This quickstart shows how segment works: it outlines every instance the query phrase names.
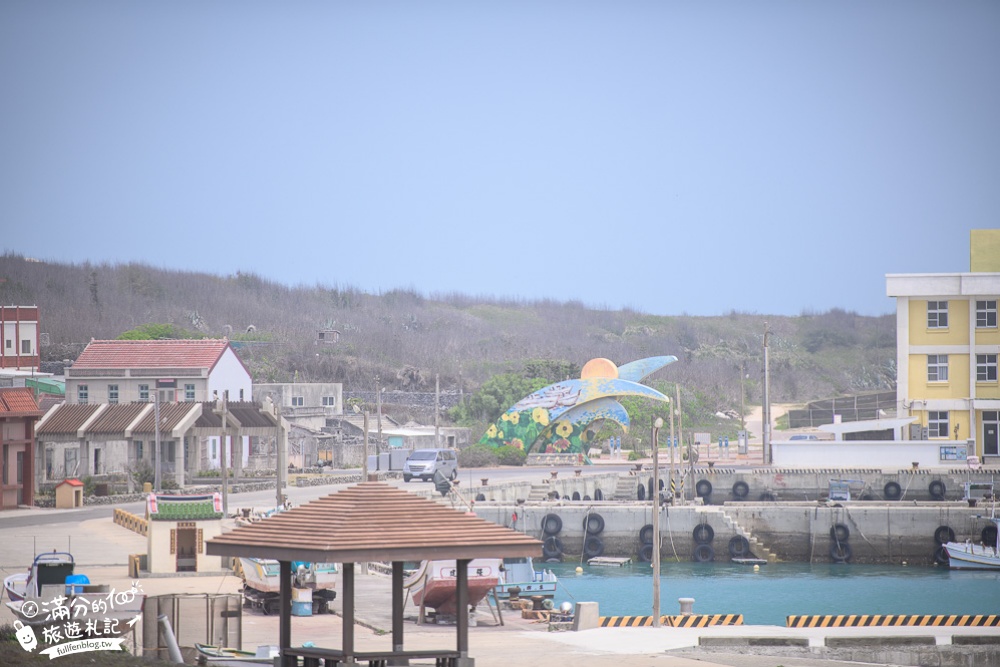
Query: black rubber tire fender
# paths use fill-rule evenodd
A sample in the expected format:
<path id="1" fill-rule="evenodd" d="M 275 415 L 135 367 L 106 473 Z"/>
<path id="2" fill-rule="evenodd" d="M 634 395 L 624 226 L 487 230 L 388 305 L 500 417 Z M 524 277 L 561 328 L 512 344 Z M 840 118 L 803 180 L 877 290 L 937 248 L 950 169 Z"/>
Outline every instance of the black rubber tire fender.
<path id="1" fill-rule="evenodd" d="M 571 499 L 574 501 L 580 501 L 581 499 L 581 495 L 578 491 L 574 491 Z"/>
<path id="2" fill-rule="evenodd" d="M 850 544 L 847 542 L 835 542 L 831 544 L 830 551 L 830 557 L 833 562 L 838 563 L 846 563 L 852 558 L 852 550 Z"/>
<path id="3" fill-rule="evenodd" d="M 542 517 L 541 524 L 543 533 L 548 536 L 555 535 L 561 531 L 563 523 L 561 517 L 553 512 Z"/>
<path id="4" fill-rule="evenodd" d="M 844 524 L 838 523 L 831 526 L 830 533 L 830 538 L 836 542 L 846 542 L 850 536 L 850 529 Z"/>
<path id="5" fill-rule="evenodd" d="M 646 496 L 646 489 L 645 484 L 640 482 L 637 487 L 637 499 L 641 501 L 645 500 Z"/>
<path id="6" fill-rule="evenodd" d="M 950 563 L 950 559 L 947 550 L 943 545 L 939 545 L 934 552 L 934 562 L 938 564 L 944 565 Z"/>
<path id="7" fill-rule="evenodd" d="M 594 492 L 594 500 L 597 501 L 603 501 L 604 497 L 603 493 L 598 487 Z"/>
<path id="8" fill-rule="evenodd" d="M 701 523 L 695 527 L 692 533 L 694 539 L 697 544 L 709 544 L 714 538 L 714 529 L 708 523 Z"/>
<path id="9" fill-rule="evenodd" d="M 937 545 L 942 545 L 948 542 L 953 542 L 955 539 L 955 533 L 953 529 L 946 525 L 941 525 L 934 531 L 934 538 Z"/>
<path id="10" fill-rule="evenodd" d="M 484 494 L 480 493 L 476 496 L 475 500 L 478 502 L 481 502 L 486 500 L 486 498 Z"/>
<path id="11" fill-rule="evenodd" d="M 583 522 L 583 527 L 585 534 L 594 535 L 598 535 L 605 529 L 605 520 L 600 514 L 592 513 L 585 516 Z"/>
<path id="12" fill-rule="evenodd" d="M 693 553 L 693 561 L 701 563 L 714 561 L 714 555 L 715 557 L 714 549 L 708 544 L 703 543 L 695 546 Z"/>
<path id="13" fill-rule="evenodd" d="M 888 500 L 898 500 L 901 498 L 902 492 L 900 485 L 894 481 L 890 481 L 885 484 L 883 491 L 884 498 Z"/>
<path id="14" fill-rule="evenodd" d="M 733 484 L 732 489 L 732 493 L 735 498 L 740 499 L 744 499 L 748 497 L 749 491 L 749 485 L 745 481 L 739 480 Z"/>
<path id="15" fill-rule="evenodd" d="M 653 542 L 654 527 L 653 524 L 646 524 L 640 529 L 639 534 L 640 544 L 652 544 Z"/>
<path id="16" fill-rule="evenodd" d="M 749 543 L 746 537 L 740 535 L 736 535 L 730 539 L 728 546 L 729 553 L 732 558 L 746 558 L 749 554 Z"/>
<path id="17" fill-rule="evenodd" d="M 603 555 L 604 551 L 603 541 L 598 536 L 590 536 L 584 541 L 583 552 L 584 557 L 588 559 L 597 558 Z"/>
<path id="18" fill-rule="evenodd" d="M 563 554 L 563 545 L 560 539 L 554 536 L 548 536 L 543 543 L 543 557 L 547 559 L 554 558 L 560 558 Z"/>
<path id="19" fill-rule="evenodd" d="M 704 498 L 711 496 L 713 488 L 711 482 L 705 479 L 703 479 L 698 481 L 695 488 L 698 496 Z"/>
<path id="20" fill-rule="evenodd" d="M 988 525 L 982 529 L 980 537 L 981 537 L 981 542 L 987 546 L 995 547 L 997 544 L 997 539 L 998 529 L 996 525 Z"/>
<path id="21" fill-rule="evenodd" d="M 650 542 L 645 544 L 641 545 L 637 553 L 638 559 L 642 562 L 651 562 L 652 560 L 653 548 L 655 547 Z"/>
<path id="22" fill-rule="evenodd" d="M 943 481 L 939 480 L 934 480 L 929 483 L 928 490 L 930 497 L 934 500 L 945 500 L 946 492 L 946 487 Z"/>
<path id="23" fill-rule="evenodd" d="M 770 491 L 763 491 L 759 497 L 760 501 L 765 502 L 775 502 L 777 499 L 776 495 Z"/>

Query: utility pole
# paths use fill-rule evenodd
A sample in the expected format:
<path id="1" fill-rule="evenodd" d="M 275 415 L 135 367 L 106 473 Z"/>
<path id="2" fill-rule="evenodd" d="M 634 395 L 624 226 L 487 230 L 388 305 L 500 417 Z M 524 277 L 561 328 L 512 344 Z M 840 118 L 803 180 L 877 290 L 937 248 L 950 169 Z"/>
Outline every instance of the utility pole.
<path id="1" fill-rule="evenodd" d="M 161 460 L 160 451 L 161 447 L 160 426 L 159 393 L 157 389 L 154 398 L 154 487 L 154 491 L 158 493 L 161 489 L 161 481 L 162 476 L 161 469 Z"/>
<path id="2" fill-rule="evenodd" d="M 662 418 L 656 416 L 653 420 L 651 437 L 653 452 L 653 491 L 651 495 L 653 506 L 653 548 L 651 557 L 653 572 L 653 627 L 660 627 L 660 540 L 659 517 L 660 494 L 659 489 L 659 460 L 658 433 L 663 424 Z"/>
<path id="3" fill-rule="evenodd" d="M 435 374 L 435 412 L 434 416 L 435 434 L 435 447 L 440 449 L 439 420 L 439 407 L 440 393 L 439 374 Z"/>
<path id="4" fill-rule="evenodd" d="M 369 415 L 367 409 L 365 409 L 363 415 L 363 454 L 362 477 L 362 482 L 368 481 L 368 473 L 369 475 L 368 464 L 369 438 Z"/>
<path id="5" fill-rule="evenodd" d="M 671 401 L 669 419 L 671 444 L 670 449 L 670 460 L 669 481 L 668 486 L 671 502 L 672 506 L 676 497 L 674 487 L 674 459 L 676 446 L 675 434 L 675 427 L 674 414 L 675 406 Z"/>
<path id="6" fill-rule="evenodd" d="M 762 414 L 763 418 L 762 433 L 763 453 L 762 457 L 764 465 L 769 465 L 772 463 L 771 440 L 771 417 L 769 383 L 769 356 L 768 352 L 769 332 L 768 323 L 765 321 L 765 326 L 763 342 L 764 375 L 763 394 L 763 403 Z"/>
<path id="7" fill-rule="evenodd" d="M 217 401 L 216 406 L 216 412 L 221 415 L 220 459 L 221 464 L 222 498 L 223 512 L 224 516 L 228 516 L 228 467 L 227 434 L 228 390 L 223 390 L 221 396 Z"/>
<path id="8" fill-rule="evenodd" d="M 382 412 L 381 401 L 381 397 L 382 389 L 380 385 L 380 380 L 378 375 L 376 375 L 376 393 L 377 415 L 377 437 L 375 445 L 375 452 L 377 457 L 382 441 L 382 423 L 381 416 Z"/>

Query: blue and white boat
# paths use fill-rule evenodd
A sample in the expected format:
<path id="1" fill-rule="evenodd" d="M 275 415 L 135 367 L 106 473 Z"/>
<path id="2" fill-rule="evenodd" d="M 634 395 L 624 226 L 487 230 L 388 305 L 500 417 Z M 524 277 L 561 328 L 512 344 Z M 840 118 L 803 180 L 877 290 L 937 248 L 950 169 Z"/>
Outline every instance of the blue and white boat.
<path id="1" fill-rule="evenodd" d="M 498 584 L 496 588 L 496 598 L 501 599 L 509 599 L 511 587 L 519 589 L 518 595 L 523 597 L 540 596 L 552 599 L 556 594 L 558 578 L 550 569 L 535 570 L 531 556 L 519 558 L 504 558 Z"/>

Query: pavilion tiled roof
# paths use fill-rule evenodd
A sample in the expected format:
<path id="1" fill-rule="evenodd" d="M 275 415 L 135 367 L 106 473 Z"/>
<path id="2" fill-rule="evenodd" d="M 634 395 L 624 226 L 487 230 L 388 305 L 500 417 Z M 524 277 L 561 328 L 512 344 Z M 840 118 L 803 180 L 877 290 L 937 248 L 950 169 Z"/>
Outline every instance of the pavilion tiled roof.
<path id="1" fill-rule="evenodd" d="M 164 432 L 171 431 L 190 415 L 192 410 L 201 406 L 197 403 L 191 402 L 181 402 L 177 403 L 161 403 L 159 409 L 160 426 L 159 431 Z M 148 411 L 133 429 L 133 433 L 154 433 L 156 425 L 155 411 Z"/>
<path id="2" fill-rule="evenodd" d="M 149 403 L 140 402 L 133 403 L 111 404 L 88 426 L 88 433 L 123 433 L 143 411 L 151 407 Z"/>
<path id="3" fill-rule="evenodd" d="M 397 561 L 541 556 L 542 543 L 534 538 L 467 513 L 461 512 L 382 482 L 364 482 L 252 524 L 236 528 L 207 542 L 207 553 L 211 555 L 252 557 L 319 562 L 362 562 L 372 560 Z"/>
<path id="4" fill-rule="evenodd" d="M 244 428 L 258 427 L 274 427 L 275 423 L 261 413 L 261 405 L 253 402 L 245 401 L 241 402 L 227 402 L 227 409 L 230 414 Z M 216 404 L 212 402 L 204 402 L 202 412 L 195 425 L 199 427 L 210 428 L 221 428 L 221 415 L 214 412 Z M 232 425 L 232 419 L 228 422 Z"/>
<path id="5" fill-rule="evenodd" d="M 213 495 L 182 496 L 164 495 L 155 496 L 157 511 L 149 514 L 150 520 L 161 521 L 177 521 L 216 520 L 223 518 L 223 513 L 215 509 L 214 499 Z"/>
<path id="6" fill-rule="evenodd" d="M 16 388 L 6 388 L 0 389 L 0 415 L 7 416 L 41 416 L 42 413 L 35 400 L 33 392 L 30 388 L 22 387 Z"/>
<path id="7" fill-rule="evenodd" d="M 168 368 L 213 368 L 230 345 L 227 339 L 180 339 L 176 340 L 92 340 L 72 365 L 72 369 Z"/>

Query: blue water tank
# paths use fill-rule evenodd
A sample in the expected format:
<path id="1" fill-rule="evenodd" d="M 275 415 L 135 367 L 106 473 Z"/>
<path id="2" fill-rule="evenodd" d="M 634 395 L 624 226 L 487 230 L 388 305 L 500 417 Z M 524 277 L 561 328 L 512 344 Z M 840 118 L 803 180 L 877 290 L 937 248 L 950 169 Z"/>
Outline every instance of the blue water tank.
<path id="1" fill-rule="evenodd" d="M 71 595 L 83 593 L 84 585 L 90 584 L 90 581 L 87 575 L 80 574 L 68 575 L 65 580 L 66 588 L 66 594 Z"/>

